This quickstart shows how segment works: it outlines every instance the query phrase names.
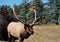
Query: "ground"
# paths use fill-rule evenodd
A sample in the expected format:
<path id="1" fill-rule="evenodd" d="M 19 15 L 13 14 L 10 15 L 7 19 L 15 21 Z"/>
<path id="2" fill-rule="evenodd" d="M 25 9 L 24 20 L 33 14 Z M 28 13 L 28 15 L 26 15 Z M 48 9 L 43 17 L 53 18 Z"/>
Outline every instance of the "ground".
<path id="1" fill-rule="evenodd" d="M 24 40 L 24 42 L 60 42 L 60 25 L 56 26 L 58 25 L 43 25 L 41 26 L 34 26 L 34 31 L 35 31 L 34 35 L 30 36 L 29 38 Z"/>
<path id="2" fill-rule="evenodd" d="M 29 37 L 29 38 L 24 40 L 24 42 L 60 42 L 60 25 L 55 25 L 51 24 L 53 25 L 46 25 L 34 26 L 33 28 L 35 33 Z"/>

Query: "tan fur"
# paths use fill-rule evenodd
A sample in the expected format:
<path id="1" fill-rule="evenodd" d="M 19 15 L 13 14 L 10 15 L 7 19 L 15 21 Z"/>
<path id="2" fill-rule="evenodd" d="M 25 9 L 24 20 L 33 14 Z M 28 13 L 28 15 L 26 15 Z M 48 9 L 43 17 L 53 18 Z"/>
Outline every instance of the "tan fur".
<path id="1" fill-rule="evenodd" d="M 22 35 L 21 34 L 25 33 L 24 24 L 23 24 L 20 22 L 12 22 L 8 25 L 7 29 L 8 33 L 9 33 L 13 36 L 18 38 Z"/>
<path id="2" fill-rule="evenodd" d="M 23 22 L 22 21 L 18 22 L 11 22 L 8 26 L 7 28 L 8 34 L 9 39 L 11 34 L 13 37 L 17 37 L 19 40 L 22 34 L 23 36 L 22 37 L 29 37 L 32 33 L 33 35 L 33 31 L 32 26 L 33 28 L 35 21 L 36 23 L 37 18 L 36 17 L 36 11 L 33 9 L 29 9 L 32 10 L 33 10 L 35 14 L 35 18 L 33 22 L 31 24 L 27 23 L 29 24 L 26 24 Z M 15 8 L 13 8 L 13 12 L 15 16 L 18 20 L 20 20 L 17 16 L 15 12 Z M 25 28 L 24 29 L 24 27 L 25 27 Z M 27 36 L 27 35 L 28 35 L 29 36 Z"/>

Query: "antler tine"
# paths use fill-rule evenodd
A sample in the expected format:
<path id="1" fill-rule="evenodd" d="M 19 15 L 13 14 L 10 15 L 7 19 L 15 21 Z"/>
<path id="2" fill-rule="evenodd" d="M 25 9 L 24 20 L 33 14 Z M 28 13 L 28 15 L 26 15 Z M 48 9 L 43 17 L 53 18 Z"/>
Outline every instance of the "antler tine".
<path id="1" fill-rule="evenodd" d="M 20 19 L 16 16 L 15 7 L 13 7 L 13 13 L 18 20 Z"/>
<path id="2" fill-rule="evenodd" d="M 15 15 L 16 19 L 17 19 L 24 24 L 26 24 L 18 18 L 15 11 L 15 5 L 13 8 L 13 14 Z"/>
<path id="3" fill-rule="evenodd" d="M 30 8 L 31 11 L 34 11 L 35 15 L 35 18 L 33 22 L 31 22 L 33 23 L 29 25 L 32 26 L 33 26 L 37 19 L 36 16 L 36 11 L 37 10 L 33 9 Z"/>

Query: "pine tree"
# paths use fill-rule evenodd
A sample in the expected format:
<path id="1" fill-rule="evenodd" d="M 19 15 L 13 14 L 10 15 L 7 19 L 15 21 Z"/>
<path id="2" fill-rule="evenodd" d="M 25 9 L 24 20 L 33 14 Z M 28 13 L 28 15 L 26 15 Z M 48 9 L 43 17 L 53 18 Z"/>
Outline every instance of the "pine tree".
<path id="1" fill-rule="evenodd" d="M 57 0 L 47 0 L 49 1 L 48 4 L 49 7 L 51 12 L 51 16 L 52 15 L 54 16 L 52 17 L 57 25 L 58 23 L 59 25 L 58 21 L 59 15 L 60 13 L 58 12 L 60 8 L 59 9 L 60 5 L 59 7 L 59 1 Z"/>
<path id="2" fill-rule="evenodd" d="M 43 11 L 44 6 L 43 8 L 43 2 L 40 0 L 32 0 L 30 3 L 30 8 L 32 8 L 36 10 L 37 12 L 37 17 L 41 17 L 40 18 L 39 20 L 41 24 L 42 21 L 42 16 L 41 18 Z M 32 15 L 33 15 L 33 13 L 31 14 Z M 33 17 L 35 16 L 32 16 L 32 18 Z"/>
<path id="3" fill-rule="evenodd" d="M 27 19 L 26 21 L 26 15 L 28 11 L 28 5 L 27 0 L 24 0 L 21 5 L 17 6 L 19 7 L 19 12 L 20 16 L 19 14 L 20 19 L 24 21 L 26 24 Z"/>

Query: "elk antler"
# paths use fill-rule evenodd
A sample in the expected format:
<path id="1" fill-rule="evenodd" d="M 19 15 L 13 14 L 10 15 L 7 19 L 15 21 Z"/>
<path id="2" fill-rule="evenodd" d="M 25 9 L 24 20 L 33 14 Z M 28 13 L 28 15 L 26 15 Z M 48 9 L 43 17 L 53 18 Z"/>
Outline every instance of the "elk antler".
<path id="1" fill-rule="evenodd" d="M 16 14 L 15 9 L 15 7 L 13 7 L 13 12 L 16 18 L 19 20 L 19 19 Z"/>
<path id="2" fill-rule="evenodd" d="M 33 22 L 31 22 L 33 23 L 29 25 L 32 26 L 35 24 L 35 23 L 37 19 L 36 16 L 36 10 L 30 8 L 30 10 L 34 11 L 35 15 L 35 18 Z"/>
<path id="3" fill-rule="evenodd" d="M 16 14 L 15 9 L 15 7 L 13 7 L 13 14 L 15 15 L 16 19 L 17 19 L 24 24 L 24 22 L 20 20 Z"/>

